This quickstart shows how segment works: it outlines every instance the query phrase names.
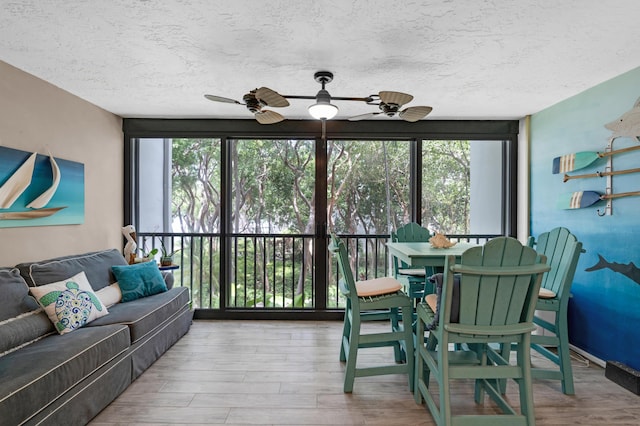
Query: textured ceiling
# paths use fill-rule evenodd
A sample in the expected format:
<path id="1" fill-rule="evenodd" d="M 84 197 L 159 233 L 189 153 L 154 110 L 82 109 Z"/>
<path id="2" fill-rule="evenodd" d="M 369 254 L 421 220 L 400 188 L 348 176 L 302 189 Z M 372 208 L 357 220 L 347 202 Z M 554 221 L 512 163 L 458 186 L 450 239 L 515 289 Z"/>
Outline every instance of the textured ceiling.
<path id="1" fill-rule="evenodd" d="M 406 106 L 427 105 L 435 109 L 426 119 L 488 118 L 518 118 L 538 111 L 640 65 L 640 0 L 492 0 L 407 1 L 377 0 L 275 0 L 265 1 L 229 0 L 0 0 L 0 59 L 122 117 L 205 118 L 251 118 L 244 106 L 206 101 L 205 93 L 241 100 L 249 90 L 265 86 L 287 95 L 314 95 L 321 87 L 312 77 L 317 70 L 331 70 L 336 76 L 326 87 L 333 96 L 364 97 L 386 89 L 410 93 L 416 98 Z M 340 109 L 337 119 L 377 111 L 377 107 L 358 102 L 334 101 Z M 307 119 L 308 100 L 291 100 L 291 106 L 277 110 L 290 119 Z"/>

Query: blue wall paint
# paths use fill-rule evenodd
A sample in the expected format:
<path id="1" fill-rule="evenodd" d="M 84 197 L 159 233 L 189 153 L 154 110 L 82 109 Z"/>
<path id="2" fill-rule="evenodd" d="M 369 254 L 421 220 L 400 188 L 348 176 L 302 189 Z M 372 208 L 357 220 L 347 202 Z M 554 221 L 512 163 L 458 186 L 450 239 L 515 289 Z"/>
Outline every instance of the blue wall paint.
<path id="1" fill-rule="evenodd" d="M 598 217 L 596 209 L 604 209 L 604 201 L 591 207 L 574 210 L 560 210 L 556 208 L 556 199 L 562 194 L 575 191 L 592 190 L 605 193 L 606 178 L 575 179 L 564 183 L 562 174 L 551 174 L 553 157 L 580 151 L 604 151 L 612 132 L 603 126 L 632 108 L 640 96 L 640 67 L 533 115 L 531 119 L 531 229 L 534 236 L 557 226 L 566 226 L 582 241 L 586 252 L 581 255 L 572 289 L 573 296 L 569 306 L 570 342 L 601 359 L 618 361 L 640 370 L 640 283 L 610 269 L 588 272 L 584 270 L 598 263 L 598 253 L 610 262 L 640 265 L 640 197 L 621 198 L 613 201 L 613 216 Z M 640 191 L 640 174 L 613 176 L 613 193 Z M 613 171 L 640 167 L 640 150 L 613 157 Z M 600 159 L 584 169 L 569 173 L 573 175 L 605 170 L 606 160 Z M 617 138 L 614 143 L 614 149 L 639 145 L 639 141 L 629 138 Z"/>

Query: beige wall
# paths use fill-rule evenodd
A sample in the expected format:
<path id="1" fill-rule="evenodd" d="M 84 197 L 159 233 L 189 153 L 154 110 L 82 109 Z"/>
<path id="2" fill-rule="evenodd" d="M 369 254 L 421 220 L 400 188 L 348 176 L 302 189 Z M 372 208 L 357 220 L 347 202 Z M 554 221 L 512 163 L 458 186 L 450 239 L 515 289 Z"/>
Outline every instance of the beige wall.
<path id="1" fill-rule="evenodd" d="M 33 76 L 0 61 L 0 146 L 45 154 L 49 151 L 56 157 L 84 164 L 85 182 L 85 224 L 77 225 L 7 228 L 0 228 L 0 266 L 12 266 L 19 262 L 37 260 L 58 256 L 108 248 L 121 248 L 122 242 L 120 231 L 123 220 L 123 139 L 121 118 Z"/>

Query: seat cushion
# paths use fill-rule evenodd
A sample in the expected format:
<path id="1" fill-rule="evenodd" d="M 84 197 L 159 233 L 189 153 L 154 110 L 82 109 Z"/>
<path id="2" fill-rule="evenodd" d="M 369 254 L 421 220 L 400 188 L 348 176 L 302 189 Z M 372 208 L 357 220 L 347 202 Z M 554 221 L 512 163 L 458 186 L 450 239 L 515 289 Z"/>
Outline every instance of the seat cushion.
<path id="1" fill-rule="evenodd" d="M 0 358 L 0 417 L 2 424 L 20 424 L 34 414 L 34 407 L 45 407 L 61 395 L 79 383 L 92 373 L 126 351 L 130 346 L 128 327 L 120 325 L 112 325 L 103 327 L 84 327 L 72 333 L 63 335 L 53 334 Z"/>
<path id="2" fill-rule="evenodd" d="M 544 288 L 540 288 L 539 293 L 539 298 L 546 299 L 551 299 L 556 297 L 556 293 L 551 290 Z"/>
<path id="3" fill-rule="evenodd" d="M 437 312 L 438 308 L 437 303 L 438 305 L 438 299 L 436 294 L 428 294 L 425 298 L 425 302 L 431 309 L 434 313 Z"/>
<path id="4" fill-rule="evenodd" d="M 101 326 L 107 324 L 123 324 L 128 326 L 130 330 L 130 335 L 132 344 L 142 339 L 159 325 L 189 304 L 189 290 L 184 287 L 177 287 L 162 293 L 138 299 L 125 303 L 119 303 L 109 308 L 109 314 L 86 325 L 92 327 Z"/>
<path id="5" fill-rule="evenodd" d="M 426 330 L 433 330 L 438 325 L 440 313 L 440 306 L 443 284 L 444 275 L 441 272 L 430 277 L 429 281 L 434 284 L 436 292 L 435 294 L 436 304 L 435 309 L 431 306 L 433 303 L 433 295 L 427 295 L 425 298 L 425 302 L 427 297 L 430 299 L 431 303 L 427 302 L 427 303 L 435 313 L 432 323 L 426 325 Z M 460 275 L 454 275 L 454 287 L 452 292 L 452 296 L 450 320 L 451 323 L 455 323 L 459 322 L 460 286 Z"/>
<path id="6" fill-rule="evenodd" d="M 394 293 L 402 289 L 402 284 L 393 278 L 389 277 L 382 277 L 373 279 L 355 282 L 355 284 L 358 297 L 375 296 Z"/>
<path id="7" fill-rule="evenodd" d="M 416 276 L 420 276 L 424 277 L 426 274 L 426 272 L 424 268 L 406 268 L 404 269 L 398 269 L 398 274 Z"/>

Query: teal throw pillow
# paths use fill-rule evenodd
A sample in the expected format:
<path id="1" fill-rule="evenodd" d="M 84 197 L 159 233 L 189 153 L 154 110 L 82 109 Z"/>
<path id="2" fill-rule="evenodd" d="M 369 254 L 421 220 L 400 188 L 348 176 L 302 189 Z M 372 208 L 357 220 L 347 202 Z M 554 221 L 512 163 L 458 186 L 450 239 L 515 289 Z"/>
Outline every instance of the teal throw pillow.
<path id="1" fill-rule="evenodd" d="M 111 267 L 122 293 L 122 302 L 126 302 L 168 291 L 167 290 L 166 284 L 155 260 L 131 265 L 115 265 Z"/>

